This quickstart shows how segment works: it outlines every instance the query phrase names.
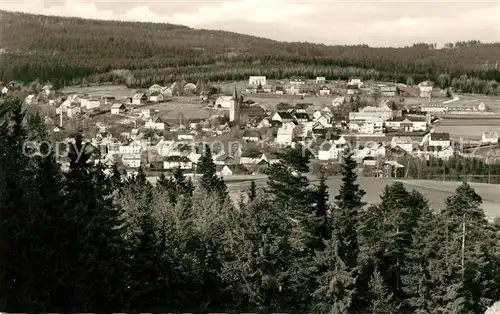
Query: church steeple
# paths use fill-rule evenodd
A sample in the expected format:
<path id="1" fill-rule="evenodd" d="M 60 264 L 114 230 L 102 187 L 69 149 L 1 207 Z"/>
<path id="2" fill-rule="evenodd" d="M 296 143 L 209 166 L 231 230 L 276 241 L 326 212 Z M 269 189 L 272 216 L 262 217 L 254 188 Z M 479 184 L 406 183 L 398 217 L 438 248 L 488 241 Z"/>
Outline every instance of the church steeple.
<path id="1" fill-rule="evenodd" d="M 233 100 L 238 101 L 239 101 L 239 95 L 237 89 L 235 84 L 232 96 Z"/>

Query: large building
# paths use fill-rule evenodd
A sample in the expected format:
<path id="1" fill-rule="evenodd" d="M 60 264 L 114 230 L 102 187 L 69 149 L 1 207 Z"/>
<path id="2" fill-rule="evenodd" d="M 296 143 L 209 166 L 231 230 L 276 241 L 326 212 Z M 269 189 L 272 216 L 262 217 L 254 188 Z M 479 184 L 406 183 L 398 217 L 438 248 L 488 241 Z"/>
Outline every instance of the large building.
<path id="1" fill-rule="evenodd" d="M 249 79 L 249 85 L 256 85 L 256 86 L 260 84 L 262 86 L 266 85 L 266 76 L 250 76 Z"/>

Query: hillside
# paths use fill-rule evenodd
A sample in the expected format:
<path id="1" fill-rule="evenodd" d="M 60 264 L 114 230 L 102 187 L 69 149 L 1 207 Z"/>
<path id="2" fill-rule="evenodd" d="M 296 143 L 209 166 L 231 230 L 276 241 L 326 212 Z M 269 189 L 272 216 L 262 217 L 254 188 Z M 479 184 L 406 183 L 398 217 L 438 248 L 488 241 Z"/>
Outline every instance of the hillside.
<path id="1" fill-rule="evenodd" d="M 1 32 L 0 48 L 3 65 L 0 70 L 0 79 L 29 82 L 38 78 L 43 81 L 50 80 L 57 84 L 68 84 L 77 82 L 84 77 L 91 81 L 125 80 L 129 85 L 141 85 L 178 79 L 195 80 L 199 78 L 215 80 L 240 79 L 252 74 L 264 74 L 270 77 L 280 77 L 292 75 L 324 75 L 329 78 L 346 77 L 354 75 L 377 79 L 393 79 L 406 82 L 406 75 L 412 75 L 416 80 L 436 77 L 445 72 L 451 76 L 448 81 L 463 74 L 474 76 L 482 80 L 500 80 L 500 72 L 490 65 L 500 60 L 500 44 L 483 44 L 475 42 L 457 43 L 453 48 L 435 49 L 432 45 L 420 44 L 404 48 L 373 48 L 365 45 L 355 46 L 330 46 L 306 43 L 285 43 L 257 37 L 222 31 L 200 30 L 178 25 L 147 23 L 89 20 L 74 18 L 46 16 L 0 11 Z M 127 80 L 123 77 L 109 72 L 116 69 L 128 69 L 132 71 Z"/>

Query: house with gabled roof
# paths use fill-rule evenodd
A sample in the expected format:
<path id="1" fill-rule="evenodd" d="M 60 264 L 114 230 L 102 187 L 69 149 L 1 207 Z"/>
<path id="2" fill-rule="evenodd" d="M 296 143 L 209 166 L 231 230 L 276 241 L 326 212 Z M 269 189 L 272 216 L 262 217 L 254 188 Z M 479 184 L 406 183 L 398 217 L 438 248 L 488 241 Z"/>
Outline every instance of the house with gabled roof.
<path id="1" fill-rule="evenodd" d="M 247 175 L 251 173 L 248 170 L 244 165 L 240 164 L 234 164 L 226 165 L 228 164 L 224 165 L 216 165 L 216 171 L 217 175 L 223 176 L 240 175 Z"/>
<path id="2" fill-rule="evenodd" d="M 116 103 L 111 106 L 111 114 L 116 115 L 124 113 L 126 109 L 126 106 L 124 104 L 120 103 Z"/>
<path id="3" fill-rule="evenodd" d="M 261 133 L 255 130 L 245 130 L 242 135 L 242 139 L 247 142 L 258 142 L 261 138 Z"/>
<path id="4" fill-rule="evenodd" d="M 136 93 L 132 96 L 131 103 L 134 105 L 142 105 L 146 104 L 146 103 L 148 99 L 147 95 L 144 93 Z"/>
<path id="5" fill-rule="evenodd" d="M 188 170 L 193 168 L 193 164 L 191 160 L 188 157 L 184 156 L 180 156 L 172 155 L 174 156 L 170 156 L 164 157 L 163 164 L 163 169 L 170 170 L 174 169 L 179 168 L 183 170 Z"/>
<path id="6" fill-rule="evenodd" d="M 272 115 L 271 120 L 274 121 L 278 121 L 282 123 L 287 123 L 293 121 L 294 119 L 293 115 L 290 112 L 286 111 L 277 111 Z"/>
<path id="7" fill-rule="evenodd" d="M 308 114 L 304 112 L 297 112 L 293 114 L 295 120 L 300 124 L 302 124 L 310 121 L 310 118 Z"/>
<path id="8" fill-rule="evenodd" d="M 495 144 L 499 142 L 499 136 L 498 132 L 492 131 L 490 132 L 484 132 L 482 133 L 481 142 L 487 144 L 485 143 Z"/>
<path id="9" fill-rule="evenodd" d="M 322 96 L 329 96 L 331 93 L 331 91 L 329 87 L 325 86 L 321 86 L 319 90 L 319 95 Z"/>

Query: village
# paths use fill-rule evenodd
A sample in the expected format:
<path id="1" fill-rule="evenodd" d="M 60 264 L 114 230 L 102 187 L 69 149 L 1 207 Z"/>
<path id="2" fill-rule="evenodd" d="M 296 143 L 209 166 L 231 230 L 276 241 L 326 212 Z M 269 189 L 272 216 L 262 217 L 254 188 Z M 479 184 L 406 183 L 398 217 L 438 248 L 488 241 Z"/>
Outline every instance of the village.
<path id="1" fill-rule="evenodd" d="M 300 145 L 312 155 L 314 169 L 338 164 L 345 149 L 350 148 L 365 175 L 377 177 L 397 177 L 397 169 L 406 167 L 397 158 L 407 155 L 427 160 L 431 158 L 446 160 L 456 155 L 471 156 L 471 152 L 463 147 L 475 147 L 474 156 L 493 163 L 498 160 L 498 131 L 482 132 L 477 140 L 466 141 L 435 130 L 445 113 L 495 115 L 483 102 L 472 105 L 455 105 L 456 97 L 448 90 L 441 90 L 428 81 L 412 86 L 401 84 L 364 82 L 359 78 L 352 78 L 347 81 L 327 82 L 323 76 L 309 81 L 302 77 L 293 77 L 286 81 L 268 81 L 265 76 L 250 76 L 247 82 L 226 83 L 224 88 L 215 85 L 201 87 L 191 83 L 162 86 L 155 84 L 145 91 L 137 90 L 130 96 L 96 95 L 81 93 L 62 94 L 47 84 L 40 93 L 27 96 L 24 101 L 26 106 L 50 108 L 45 120 L 54 138 L 60 141 L 69 141 L 71 131 L 82 130 L 93 146 L 100 147 L 105 164 L 114 165 L 132 175 L 141 166 L 153 177 L 179 167 L 187 173 L 193 173 L 206 143 L 210 146 L 218 174 L 224 176 L 263 174 L 268 165 L 278 160 L 277 154 L 285 148 Z M 202 114 L 190 114 L 194 105 Z M 174 117 L 171 110 L 175 105 L 179 111 Z M 7 95 L 9 87 L 3 86 L 2 93 Z M 64 169 L 67 165 L 67 160 L 60 158 Z"/>

